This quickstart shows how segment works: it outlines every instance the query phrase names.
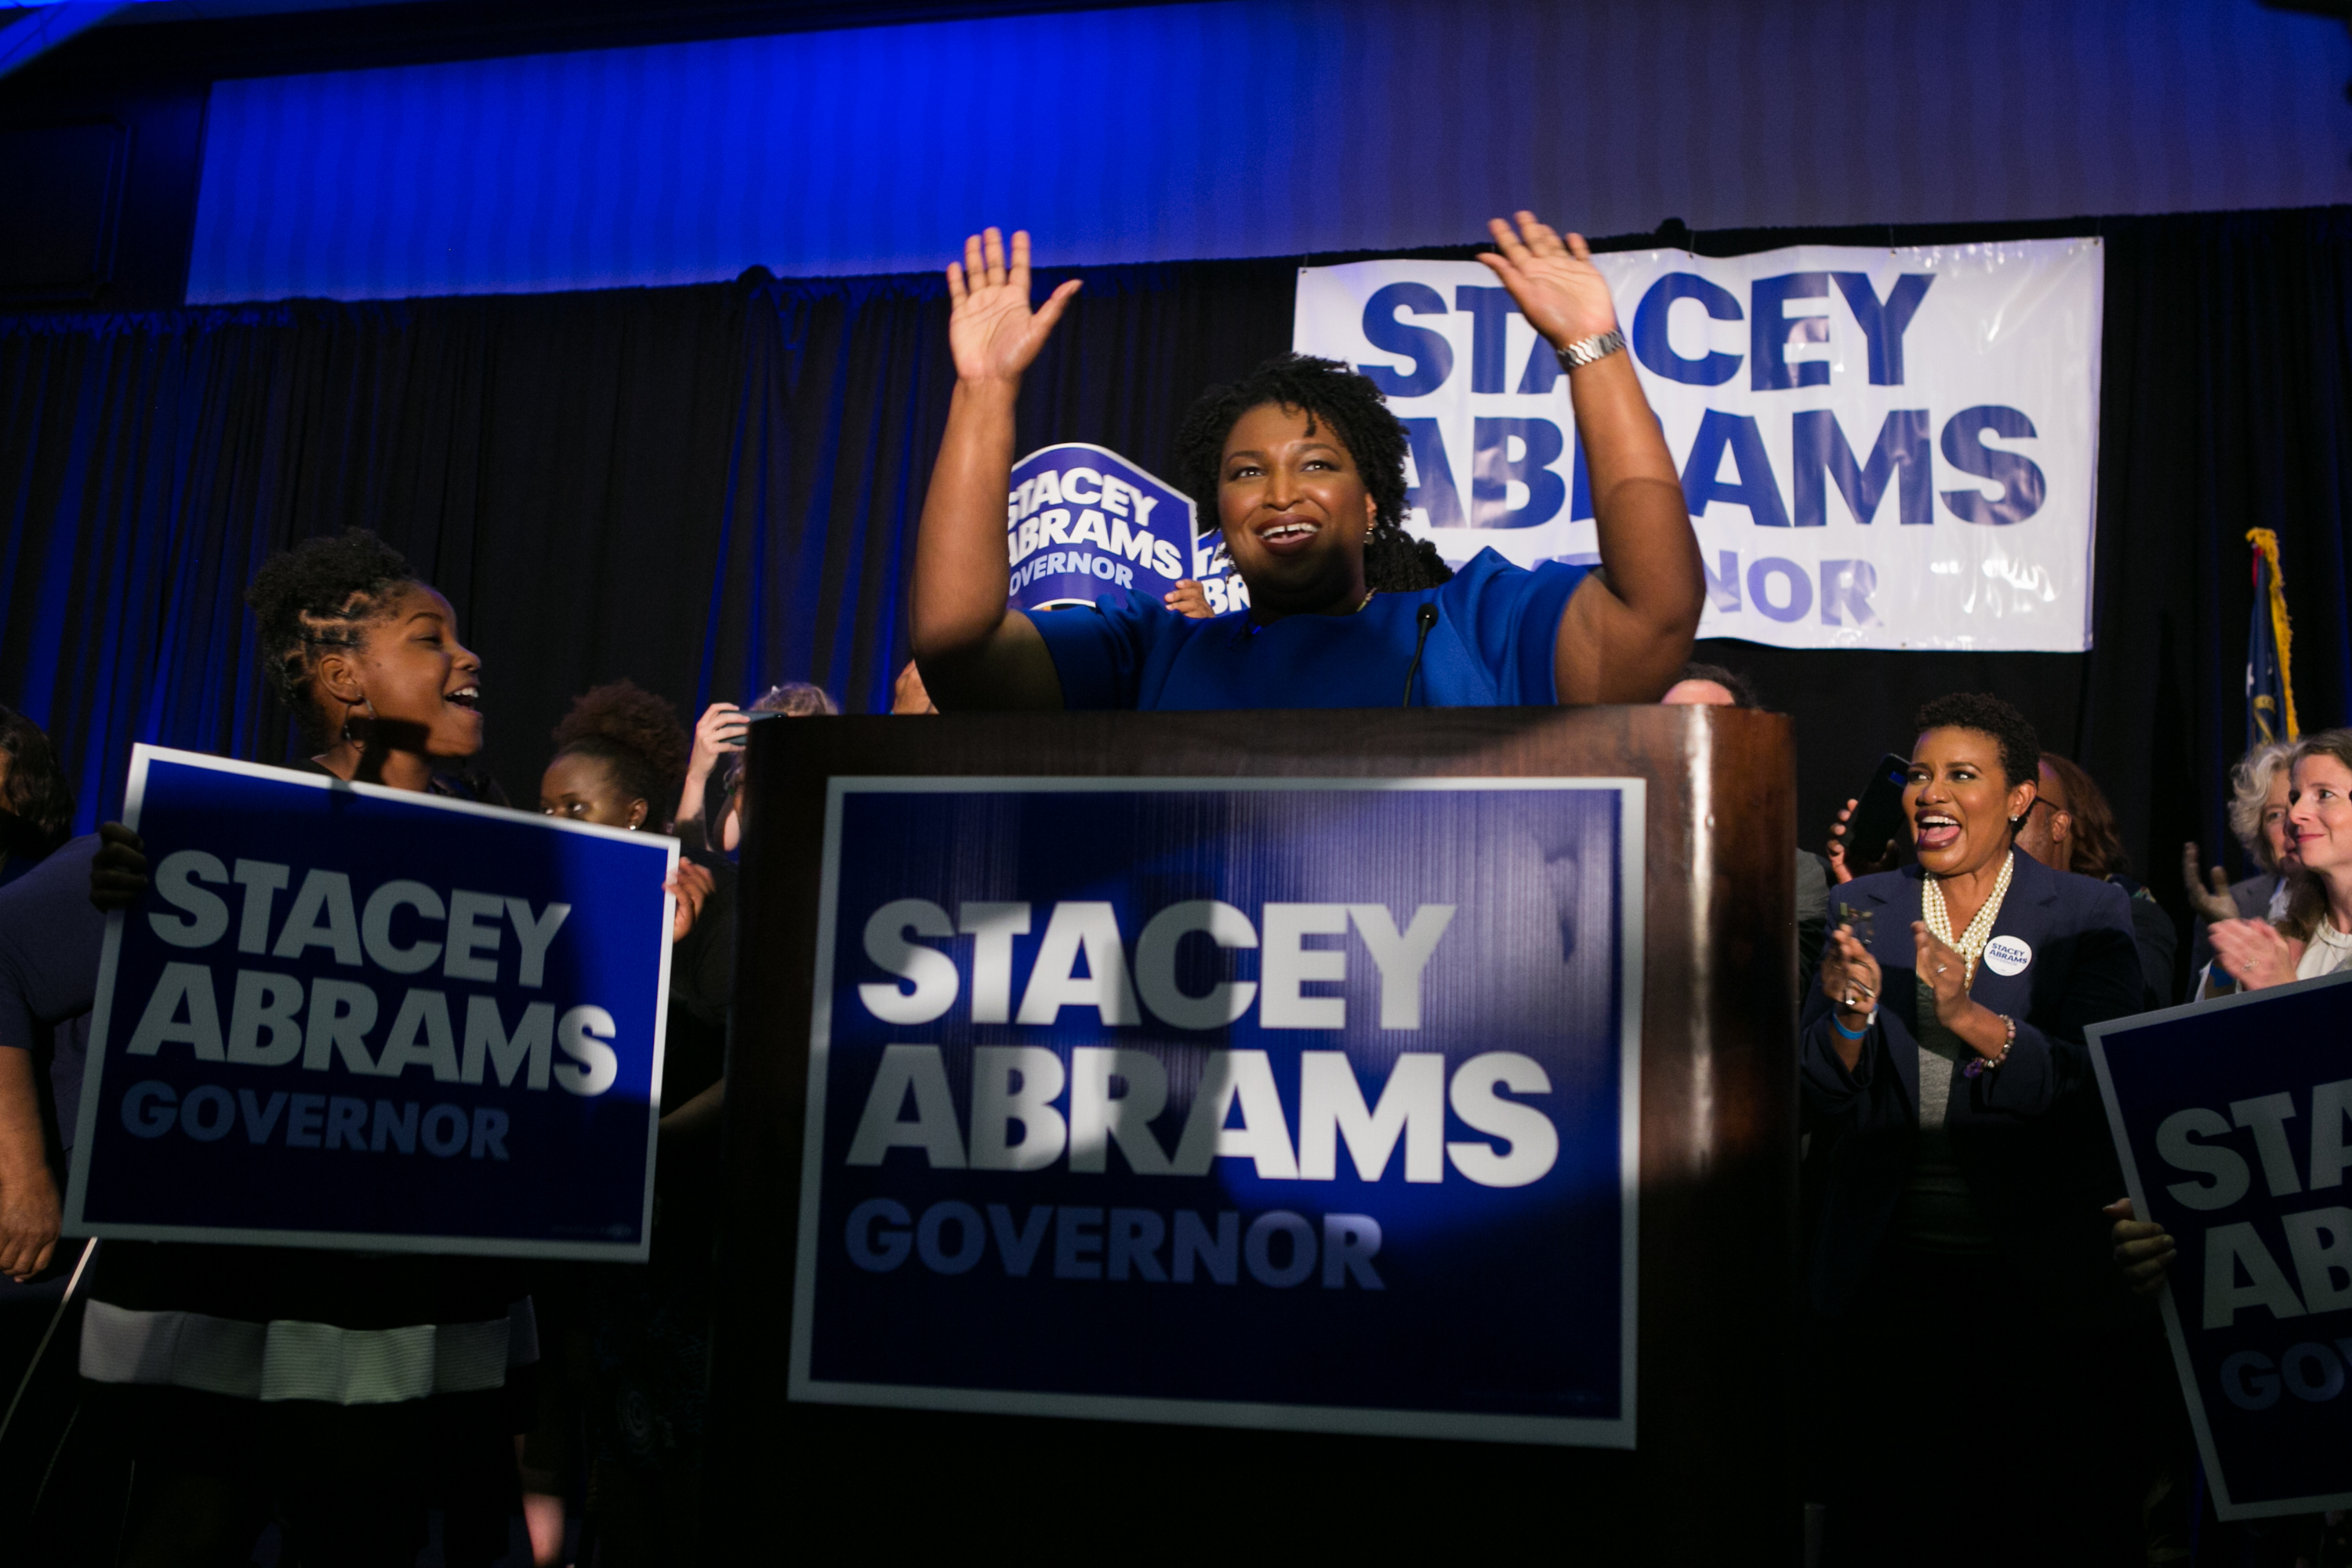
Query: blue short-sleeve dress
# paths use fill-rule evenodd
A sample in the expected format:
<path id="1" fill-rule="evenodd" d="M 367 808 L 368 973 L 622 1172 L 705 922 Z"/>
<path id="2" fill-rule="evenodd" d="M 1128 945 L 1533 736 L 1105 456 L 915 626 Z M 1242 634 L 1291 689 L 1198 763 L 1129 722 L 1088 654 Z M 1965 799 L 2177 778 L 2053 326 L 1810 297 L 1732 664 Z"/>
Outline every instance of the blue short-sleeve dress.
<path id="1" fill-rule="evenodd" d="M 1260 626 L 1244 610 L 1202 620 L 1180 616 L 1149 595 L 1125 591 L 1100 597 L 1092 610 L 1072 609 L 1032 616 L 1059 673 L 1066 708 L 1156 710 L 1394 707 L 1404 698 L 1424 604 L 1438 610 L 1409 698 L 1412 707 L 1549 705 L 1559 701 L 1554 658 L 1559 622 L 1570 597 L 1591 568 L 1553 562 L 1522 570 L 1488 548 L 1439 588 L 1377 595 L 1359 613 L 1343 616 L 1297 615 Z"/>

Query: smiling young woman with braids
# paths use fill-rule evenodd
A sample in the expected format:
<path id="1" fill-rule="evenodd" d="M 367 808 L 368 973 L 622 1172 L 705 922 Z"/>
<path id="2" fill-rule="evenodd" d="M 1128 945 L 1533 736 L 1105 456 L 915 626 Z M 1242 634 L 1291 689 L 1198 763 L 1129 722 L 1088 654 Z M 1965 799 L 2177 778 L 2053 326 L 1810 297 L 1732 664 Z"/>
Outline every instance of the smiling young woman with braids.
<path id="1" fill-rule="evenodd" d="M 121 1563 L 242 1564 L 273 1512 L 288 1528 L 287 1552 L 307 1563 L 408 1564 L 425 1543 L 428 1509 L 442 1512 L 445 1561 L 485 1564 L 506 1552 L 506 1521 L 517 1491 L 513 1436 L 527 1426 L 537 1337 L 514 1266 L 497 1260 L 112 1240 L 99 1250 L 80 1343 L 85 1416 L 100 1424 L 110 1450 L 137 1460 Z M 481 660 L 459 640 L 455 610 L 373 534 L 358 530 L 306 542 L 265 563 L 249 589 L 265 676 L 293 713 L 317 771 L 411 791 L 477 796 L 457 773 L 482 744 Z M 108 910 L 133 906 L 147 889 L 147 867 L 137 835 L 110 823 L 90 876 L 90 901 Z M 401 1365 L 419 1339 L 436 1347 L 432 1385 L 388 1392 L 335 1369 Z M 331 1331 L 337 1356 L 304 1355 L 320 1331 Z M 94 940 L 82 956 L 94 991 L 99 955 Z M 271 1332 L 281 1322 L 311 1326 L 309 1339 Z"/>
<path id="2" fill-rule="evenodd" d="M 1403 558 L 1405 432 L 1369 382 L 1335 363 L 1286 355 L 1202 401 L 1181 435 L 1182 482 L 1217 525 L 1251 601 L 1246 610 L 1204 619 L 1131 592 L 1103 596 L 1097 610 L 1033 616 L 1007 608 L 1009 569 L 1003 531 L 1019 383 L 1079 286 L 1067 282 L 1032 312 L 1029 236 L 986 231 L 949 268 L 950 345 L 959 377 L 918 536 L 913 643 L 926 685 L 941 710 L 1178 709 L 1396 706 L 1400 698 L 1430 706 L 1654 701 L 1687 657 L 1705 588 L 1677 471 L 1623 348 L 1608 288 L 1579 235 L 1559 236 L 1526 212 L 1489 226 L 1497 249 L 1481 258 L 1560 357 L 1591 473 L 1602 569 L 1591 573 L 1554 562 L 1527 572 L 1486 551 L 1441 585 L 1384 593 L 1376 578 L 1415 564 Z"/>

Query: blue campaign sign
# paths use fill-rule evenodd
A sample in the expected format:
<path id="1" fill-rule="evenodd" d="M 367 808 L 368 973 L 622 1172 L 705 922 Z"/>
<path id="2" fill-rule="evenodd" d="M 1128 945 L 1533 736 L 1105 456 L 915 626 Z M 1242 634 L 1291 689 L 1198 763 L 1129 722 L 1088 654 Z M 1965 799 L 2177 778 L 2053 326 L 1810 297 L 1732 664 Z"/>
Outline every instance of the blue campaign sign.
<path id="1" fill-rule="evenodd" d="M 142 745 L 134 750 L 124 820 L 142 836 L 152 881 L 145 900 L 109 920 L 67 1205 L 68 1232 L 111 1237 L 642 1261 L 647 1250 L 668 979 L 674 840 Z"/>
<path id="2" fill-rule="evenodd" d="M 1634 1440 L 1636 1202 L 1644 784 L 1633 779 L 1293 780 L 837 778 L 827 804 L 790 1394 L 820 1402 L 1630 1447 Z"/>
<path id="3" fill-rule="evenodd" d="M 1223 548 L 1222 528 L 1201 531 L 1194 545 L 1192 575 L 1202 585 L 1203 596 L 1212 614 L 1220 615 L 1249 608 L 1247 584 L 1234 568 L 1229 555 Z"/>
<path id="4" fill-rule="evenodd" d="M 2088 1030 L 2095 1065 L 2137 1214 L 2160 1222 L 2178 1244 L 2162 1307 L 2179 1372 L 2221 1518 L 2238 1519 L 2352 1508 L 2352 1196 L 2344 1184 L 2352 1156 L 2352 1056 L 2347 1056 L 2346 1014 L 2352 972 L 2100 1026 Z"/>
<path id="5" fill-rule="evenodd" d="M 1011 564 L 1010 605 L 1025 612 L 1090 604 L 1113 589 L 1129 589 L 1160 598 L 1186 575 L 1194 542 L 1194 507 L 1189 497 L 1118 455 L 1097 446 L 1069 442 L 1044 448 L 1019 460 L 1011 471 L 1006 534 Z"/>

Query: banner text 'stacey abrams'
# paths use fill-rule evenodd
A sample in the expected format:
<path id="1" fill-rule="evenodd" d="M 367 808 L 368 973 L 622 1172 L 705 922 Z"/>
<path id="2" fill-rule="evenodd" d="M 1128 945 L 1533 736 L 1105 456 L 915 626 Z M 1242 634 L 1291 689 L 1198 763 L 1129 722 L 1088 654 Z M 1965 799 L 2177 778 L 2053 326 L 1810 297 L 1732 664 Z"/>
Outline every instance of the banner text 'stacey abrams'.
<path id="1" fill-rule="evenodd" d="M 2088 647 L 2103 289 L 2103 247 L 2088 238 L 1903 249 L 1804 247 L 1722 259 L 1666 251 L 1600 254 L 1634 363 L 1682 476 L 1707 574 L 1708 602 L 1698 633 L 1789 647 L 2079 651 Z M 1475 262 L 1392 260 L 1300 270 L 1294 346 L 1356 365 L 1379 384 L 1412 436 L 1410 526 L 1457 564 L 1489 545 L 1517 563 L 1598 559 L 1589 481 L 1558 363 L 1490 271 Z"/>

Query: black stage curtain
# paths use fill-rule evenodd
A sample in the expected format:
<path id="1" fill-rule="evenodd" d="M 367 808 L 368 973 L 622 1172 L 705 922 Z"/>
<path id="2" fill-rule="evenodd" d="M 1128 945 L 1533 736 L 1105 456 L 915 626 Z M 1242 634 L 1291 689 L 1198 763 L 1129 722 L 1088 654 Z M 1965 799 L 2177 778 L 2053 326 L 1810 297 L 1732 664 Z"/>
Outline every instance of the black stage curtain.
<path id="1" fill-rule="evenodd" d="M 0 504 L 6 521 L 0 696 L 49 728 L 75 773 L 84 826 L 118 809 L 131 741 L 281 759 L 291 742 L 257 678 L 241 586 L 268 552 L 352 522 L 377 528 L 451 597 L 487 667 L 490 767 L 519 802 L 534 800 L 548 731 L 577 690 L 625 673 L 693 711 L 788 677 L 816 679 L 854 710 L 880 709 L 903 658 L 912 531 L 952 382 L 937 277 L 780 282 L 757 270 L 732 284 L 573 294 L 191 310 L 139 316 L 0 318 Z M 2108 243 L 2095 647 L 2088 655 L 1795 652 L 1718 642 L 1700 655 L 1745 668 L 1800 723 L 1800 804 L 1809 842 L 1881 751 L 1907 747 L 1910 711 L 1925 698 L 1958 688 L 2003 692 L 2105 784 L 2138 869 L 2177 910 L 2179 842 L 2221 840 L 2221 775 L 2243 741 L 2248 527 L 2278 529 L 2295 625 L 2295 692 L 2306 729 L 2342 720 L 2352 679 L 2344 531 L 2352 452 L 2352 208 L 2002 225 L 1699 235 L 1688 243 L 1719 255 L 1801 242 L 1907 244 L 2098 232 Z M 1021 446 L 1092 440 L 1166 474 L 1174 422 L 1195 390 L 1288 346 L 1297 258 L 1086 269 L 1086 289 L 1024 392 Z"/>

